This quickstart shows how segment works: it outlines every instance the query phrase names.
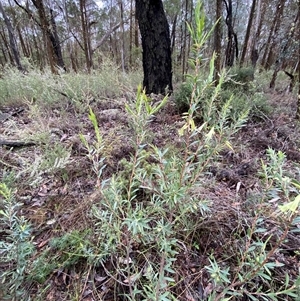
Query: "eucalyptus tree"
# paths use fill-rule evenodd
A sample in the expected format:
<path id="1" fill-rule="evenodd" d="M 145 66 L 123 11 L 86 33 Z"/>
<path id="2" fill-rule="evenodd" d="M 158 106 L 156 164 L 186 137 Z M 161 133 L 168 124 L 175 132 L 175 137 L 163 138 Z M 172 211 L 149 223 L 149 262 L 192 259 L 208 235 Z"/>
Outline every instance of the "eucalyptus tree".
<path id="1" fill-rule="evenodd" d="M 173 57 L 173 62 L 176 68 L 181 70 L 182 79 L 186 73 L 188 68 L 188 64 L 187 64 L 190 53 L 191 41 L 191 36 L 188 30 L 187 24 L 192 24 L 193 20 L 194 12 L 195 5 L 193 0 L 164 0 L 163 3 L 167 20 L 168 20 L 169 26 L 171 30 L 170 34 L 171 42 L 171 50 Z"/>
<path id="2" fill-rule="evenodd" d="M 216 22 L 214 33 L 214 51 L 216 55 L 215 64 L 215 68 L 214 79 L 217 86 L 218 83 L 219 76 L 221 69 L 221 57 L 222 37 L 222 25 L 221 21 L 222 15 L 222 0 L 216 0 L 215 3 L 215 7 L 216 11 L 215 16 L 215 24 Z"/>
<path id="3" fill-rule="evenodd" d="M 280 27 L 285 3 L 287 1 L 279 0 L 278 1 L 276 5 L 275 15 L 273 19 L 272 23 L 266 43 L 266 45 L 262 59 L 261 65 L 266 69 L 269 69 L 271 66 L 272 60 L 271 62 L 273 51 L 274 41 Z"/>
<path id="4" fill-rule="evenodd" d="M 8 50 L 10 48 L 11 53 L 13 58 L 13 62 L 14 62 L 18 69 L 22 71 L 23 69 L 22 64 L 21 66 L 20 56 L 15 36 L 13 27 L 0 1 L 0 13 L 2 14 L 4 21 L 5 24 L 7 28 L 9 40 L 9 45 L 7 45 Z"/>
<path id="5" fill-rule="evenodd" d="M 52 72 L 57 74 L 57 70 L 56 66 L 65 69 L 65 64 L 62 55 L 61 46 L 58 35 L 57 30 L 55 18 L 53 11 L 43 0 L 31 0 L 32 3 L 35 9 L 35 11 L 30 8 L 28 4 L 24 6 L 21 1 L 15 0 L 13 1 L 29 15 L 29 16 L 40 28 L 42 32 L 45 48 Z"/>
<path id="6" fill-rule="evenodd" d="M 296 77 L 297 69 L 300 63 L 298 55 L 298 51 L 300 47 L 299 37 L 300 33 L 300 5 L 292 0 L 286 8 L 285 11 L 287 12 L 282 19 L 282 28 L 278 39 L 276 39 L 276 45 L 279 45 L 276 52 L 276 56 L 274 55 L 275 64 L 271 81 L 270 82 L 270 88 L 274 88 L 278 72 L 283 69 L 285 73 L 290 79 L 289 91 L 292 92 L 296 81 Z M 291 18 L 293 21 L 289 22 Z M 271 47 L 274 49 L 274 45 Z"/>
<path id="7" fill-rule="evenodd" d="M 256 8 L 256 0 L 252 0 L 252 3 L 250 12 L 248 20 L 248 24 L 247 26 L 245 38 L 243 44 L 241 57 L 240 62 L 241 67 L 244 63 L 246 55 L 246 53 L 248 49 L 249 40 L 252 27 L 254 16 Z"/>
<path id="8" fill-rule="evenodd" d="M 95 9 L 95 5 L 94 1 L 84 0 L 79 0 L 80 14 L 81 26 L 82 42 L 82 48 L 84 52 L 86 63 L 86 67 L 88 72 L 91 72 L 90 71 L 93 66 L 92 52 L 91 37 L 91 26 L 98 21 L 91 19 L 91 13 L 89 13 Z"/>

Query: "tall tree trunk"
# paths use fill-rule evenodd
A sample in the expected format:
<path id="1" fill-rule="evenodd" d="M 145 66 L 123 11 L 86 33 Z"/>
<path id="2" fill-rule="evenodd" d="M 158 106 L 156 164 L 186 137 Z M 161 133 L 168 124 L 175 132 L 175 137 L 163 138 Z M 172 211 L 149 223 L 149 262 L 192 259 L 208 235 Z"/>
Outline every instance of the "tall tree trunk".
<path id="1" fill-rule="evenodd" d="M 23 37 L 19 24 L 18 23 L 16 27 L 18 34 L 18 36 L 20 41 L 21 47 L 23 54 L 25 57 L 29 57 L 30 56 L 30 52 L 26 45 L 24 40 Z"/>
<path id="2" fill-rule="evenodd" d="M 53 50 L 55 54 L 57 61 L 57 65 L 66 71 L 66 68 L 63 59 L 62 52 L 61 48 L 57 31 L 57 28 L 54 16 L 53 11 L 54 10 L 50 9 L 50 21 L 52 29 L 52 32 L 50 36 L 52 47 L 53 45 Z"/>
<path id="3" fill-rule="evenodd" d="M 247 52 L 249 40 L 251 28 L 252 28 L 253 19 L 256 5 L 256 0 L 253 0 L 250 12 L 248 23 L 246 31 L 245 39 L 243 44 L 242 55 L 241 53 L 240 65 L 242 66 L 244 64 L 245 58 Z"/>
<path id="4" fill-rule="evenodd" d="M 222 13 L 222 0 L 216 0 L 216 21 L 215 19 L 216 24 L 214 32 L 214 51 L 216 55 L 215 64 L 215 66 L 214 79 L 217 86 L 219 79 L 219 75 L 221 71 L 221 49 L 222 29 L 221 21 Z"/>
<path id="5" fill-rule="evenodd" d="M 182 57 L 181 55 L 182 61 L 182 79 L 184 79 L 184 76 L 186 72 L 187 54 L 186 52 L 187 48 L 187 36 L 188 28 L 187 30 L 188 14 L 188 0 L 185 0 L 184 12 L 184 29 L 183 33 L 182 50 Z"/>
<path id="6" fill-rule="evenodd" d="M 293 22 L 290 27 L 289 32 L 284 36 L 288 37 L 285 42 L 285 43 L 281 49 L 278 57 L 276 61 L 275 67 L 270 84 L 270 88 L 274 88 L 277 75 L 281 68 L 285 58 L 285 55 L 290 47 L 292 41 L 294 37 L 296 27 L 297 28 L 299 28 L 300 10 L 300 9 L 299 9 Z M 294 77 L 293 75 L 286 72 L 289 77 L 291 78 L 292 82 L 294 81 Z"/>
<path id="7" fill-rule="evenodd" d="M 121 60 L 122 70 L 124 74 L 125 72 L 126 67 L 125 64 L 125 35 L 124 20 L 124 16 L 123 5 L 122 0 L 119 0 L 120 18 L 121 35 Z"/>
<path id="8" fill-rule="evenodd" d="M 225 61 L 225 65 L 229 67 L 233 66 L 235 57 L 237 60 L 238 56 L 238 45 L 237 36 L 234 30 L 233 25 L 233 17 L 232 4 L 232 0 L 228 0 L 228 2 L 225 0 L 222 1 L 225 3 L 227 13 L 226 20 L 227 29 L 228 33 L 228 40 L 227 44 Z"/>
<path id="9" fill-rule="evenodd" d="M 175 45 L 176 34 L 176 30 L 177 22 L 178 14 L 176 13 L 173 20 L 172 24 L 171 37 L 171 53 L 175 52 L 174 51 Z"/>
<path id="10" fill-rule="evenodd" d="M 184 48 L 183 43 L 184 45 L 183 39 L 184 41 L 184 30 L 186 25 L 184 17 L 184 1 L 182 0 L 181 3 L 180 10 L 181 12 L 180 17 L 179 19 L 181 20 L 180 25 L 180 31 L 179 42 L 180 48 L 179 53 L 177 57 L 177 63 L 179 63 L 179 66 L 182 62 L 182 60 Z"/>
<path id="11" fill-rule="evenodd" d="M 5 34 L 5 30 L 4 30 L 3 26 L 1 26 L 0 37 L 1 37 L 3 41 L 3 45 L 5 46 L 6 50 L 6 52 L 4 48 L 2 48 L 4 52 L 3 51 L 6 63 L 10 62 L 13 66 L 14 65 L 14 61 L 9 44 L 9 43 Z"/>
<path id="12" fill-rule="evenodd" d="M 139 48 L 139 30 L 138 21 L 136 17 L 135 18 L 135 24 L 134 33 L 135 31 L 134 38 L 135 36 L 134 44 L 136 49 Z"/>
<path id="13" fill-rule="evenodd" d="M 5 24 L 7 28 L 9 37 L 9 43 L 11 51 L 12 55 L 13 53 L 14 62 L 17 67 L 20 71 L 22 71 L 24 70 L 21 64 L 19 52 L 16 44 L 16 40 L 14 34 L 14 33 L 11 22 L 10 21 L 7 16 L 5 11 L 0 1 L 0 11 L 4 19 Z"/>
<path id="14" fill-rule="evenodd" d="M 187 57 L 186 61 L 188 61 L 189 56 L 190 58 L 190 53 L 192 42 L 192 38 L 190 32 L 188 31 L 187 41 L 187 45 L 186 56 Z M 193 24 L 194 9 L 194 5 L 193 0 L 190 0 L 190 13 L 189 24 Z M 188 65 L 187 63 L 186 72 L 188 72 Z"/>
<path id="15" fill-rule="evenodd" d="M 270 30 L 270 32 L 266 43 L 266 47 L 263 55 L 262 62 L 262 66 L 266 69 L 267 69 L 271 66 L 268 65 L 268 60 L 272 51 L 271 46 L 271 42 L 276 28 L 280 28 L 279 27 L 281 20 L 281 18 L 283 11 L 285 1 L 279 0 L 278 1 L 274 18 Z"/>
<path id="16" fill-rule="evenodd" d="M 80 7 L 81 23 L 82 29 L 83 45 L 86 62 L 87 71 L 90 72 L 91 69 L 93 64 L 92 61 L 92 55 L 90 47 L 89 38 L 89 26 L 88 22 L 86 4 L 86 0 L 80 0 Z"/>
<path id="17" fill-rule="evenodd" d="M 132 57 L 133 53 L 132 49 L 133 43 L 133 15 L 134 17 L 133 10 L 133 0 L 130 0 L 130 11 L 129 28 L 129 66 L 132 67 Z"/>
<path id="18" fill-rule="evenodd" d="M 278 18 L 275 26 L 274 33 L 272 38 L 270 47 L 267 59 L 266 60 L 266 67 L 269 68 L 270 68 L 273 62 L 273 59 L 275 55 L 274 50 L 276 47 L 276 37 L 278 36 L 278 32 L 281 24 L 283 12 L 284 11 L 285 1 L 283 1 L 281 5 L 280 14 Z"/>
<path id="19" fill-rule="evenodd" d="M 39 46 L 43 44 L 42 40 L 38 40 L 38 34 L 37 36 L 34 28 L 31 28 L 32 32 L 32 41 L 33 47 L 31 47 L 31 51 L 30 52 L 32 57 L 36 60 L 37 64 L 40 68 L 40 70 L 43 70 L 45 63 L 45 54 L 43 57 L 42 52 L 42 51 Z"/>
<path id="20" fill-rule="evenodd" d="M 39 18 L 41 27 L 43 34 L 44 43 L 45 45 L 52 73 L 56 74 L 57 73 L 56 66 L 56 61 L 54 55 L 54 51 L 52 46 L 50 37 L 49 32 L 50 25 L 47 19 L 45 10 L 44 5 L 42 0 L 32 0 L 33 4 L 34 4 L 38 11 Z"/>
<path id="21" fill-rule="evenodd" d="M 173 91 L 172 82 L 172 71 L 171 48 L 171 43 L 169 31 L 169 26 L 164 11 L 162 0 L 136 0 L 136 16 L 138 20 L 140 30 L 142 39 L 143 57 L 143 64 L 144 78 L 143 85 L 145 88 L 147 93 L 165 94 L 166 90 Z"/>
<path id="22" fill-rule="evenodd" d="M 21 4 L 16 0 L 13 1 L 26 12 L 31 19 L 35 21 L 36 24 L 40 27 L 42 31 L 44 44 L 46 49 L 47 55 L 52 73 L 57 74 L 57 66 L 62 67 L 60 68 L 65 69 L 64 61 L 58 57 L 58 53 L 61 52 L 61 48 L 59 40 L 57 35 L 53 31 L 52 25 L 47 16 L 43 0 L 31 0 L 31 1 L 37 10 L 39 18 L 39 20 L 37 20 L 33 12 L 29 8 L 26 4 L 26 7 Z"/>
<path id="23" fill-rule="evenodd" d="M 297 106 L 296 119 L 300 120 L 300 45 L 298 45 L 298 97 Z M 300 30 L 298 30 L 298 41 L 300 41 Z M 298 0 L 298 11 L 300 11 L 300 1 Z"/>

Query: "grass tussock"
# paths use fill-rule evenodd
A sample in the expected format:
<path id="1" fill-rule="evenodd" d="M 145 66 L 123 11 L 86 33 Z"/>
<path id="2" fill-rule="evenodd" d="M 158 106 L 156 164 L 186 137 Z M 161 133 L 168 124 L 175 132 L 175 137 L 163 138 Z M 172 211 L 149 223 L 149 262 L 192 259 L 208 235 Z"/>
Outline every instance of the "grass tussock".
<path id="1" fill-rule="evenodd" d="M 104 97 L 108 98 L 126 94 L 139 84 L 140 73 L 138 71 L 127 74 L 120 72 L 115 64 L 109 61 L 104 61 L 99 70 L 94 70 L 89 74 L 71 72 L 54 75 L 48 70 L 42 72 L 32 68 L 25 75 L 12 68 L 4 70 L 0 82 L 0 105 L 8 105 L 11 103 L 36 103 L 48 105 L 69 101 L 81 104 L 87 104 L 100 97 Z"/>

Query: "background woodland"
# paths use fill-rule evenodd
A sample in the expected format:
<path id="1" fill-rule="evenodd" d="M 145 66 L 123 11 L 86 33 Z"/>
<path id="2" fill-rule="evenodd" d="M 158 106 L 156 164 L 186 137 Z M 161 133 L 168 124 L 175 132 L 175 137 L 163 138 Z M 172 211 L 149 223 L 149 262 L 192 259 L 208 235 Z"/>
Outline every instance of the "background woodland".
<path id="1" fill-rule="evenodd" d="M 138 26 L 135 16 L 135 1 L 102 1 L 97 3 L 91 0 L 73 1 L 16 1 L 1 1 L 1 18 L 0 37 L 1 41 L 0 58 L 0 63 L 2 67 L 9 65 L 17 66 L 20 70 L 25 70 L 31 66 L 36 66 L 41 69 L 50 67 L 53 73 L 58 73 L 59 69 L 67 71 L 83 71 L 90 72 L 94 69 L 100 69 L 103 59 L 109 59 L 115 62 L 123 72 L 140 67 L 141 63 L 141 47 Z M 258 0 L 246 1 L 218 0 L 220 1 L 204 1 L 204 6 L 206 17 L 206 26 L 210 28 L 220 19 L 216 27 L 215 34 L 211 36 L 205 47 L 203 57 L 210 57 L 215 50 L 218 55 L 216 64 L 219 71 L 222 66 L 232 66 L 236 63 L 242 66 L 247 65 L 258 66 L 268 70 L 275 65 L 271 86 L 275 84 L 276 75 L 279 70 L 285 70 L 291 78 L 299 69 L 299 18 L 299 1 L 294 0 L 262 1 Z M 195 5 L 195 1 L 164 0 L 163 2 L 170 29 L 174 74 L 179 78 L 187 73 L 192 42 L 190 33 L 187 27 L 187 22 L 193 24 Z"/>

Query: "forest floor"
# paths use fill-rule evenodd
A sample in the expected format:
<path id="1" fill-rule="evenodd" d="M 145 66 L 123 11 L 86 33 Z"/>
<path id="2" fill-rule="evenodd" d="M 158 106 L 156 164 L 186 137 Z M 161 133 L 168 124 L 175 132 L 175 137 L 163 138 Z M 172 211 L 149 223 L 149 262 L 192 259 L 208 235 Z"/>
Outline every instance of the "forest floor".
<path id="1" fill-rule="evenodd" d="M 1 107 L 0 134 L 0 170 L 2 170 L 2 179 L 10 177 L 12 170 L 16 179 L 14 188 L 16 200 L 23 204 L 20 212 L 31 225 L 33 232 L 33 241 L 36 251 L 33 260 L 50 248 L 50 241 L 72 231 L 83 231 L 92 227 L 89 213 L 92 203 L 98 200 L 99 183 L 93 172 L 87 151 L 79 137 L 80 132 L 90 143 L 95 137 L 94 128 L 87 116 L 87 112 L 78 111 L 71 103 L 67 102 L 59 107 L 39 107 L 35 105 L 16 104 Z M 208 258 L 212 252 L 217 260 L 223 258 L 225 252 L 229 258 L 236 255 L 229 253 L 234 242 L 234 232 L 239 226 L 239 218 L 246 220 L 253 216 L 253 212 L 249 212 L 253 196 L 262 194 L 266 187 L 261 175 L 263 162 L 267 162 L 266 151 L 269 148 L 286 153 L 285 174 L 300 182 L 300 171 L 299 164 L 300 156 L 299 123 L 295 121 L 296 97 L 290 93 L 269 91 L 265 94 L 272 109 L 272 114 L 249 121 L 230 141 L 232 148 L 220 153 L 218 159 L 207 174 L 200 196 L 210 201 L 213 214 L 203 222 L 201 247 L 199 252 L 190 253 L 184 252 L 178 256 L 176 272 L 179 279 L 185 278 L 190 282 L 188 291 L 186 282 L 177 293 L 178 300 L 198 300 L 189 292 L 192 288 L 204 296 L 211 292 L 211 282 L 203 271 L 203 267 L 209 264 Z M 77 263 L 66 268 L 56 268 L 47 274 L 46 279 L 41 283 L 34 281 L 28 284 L 27 292 L 32 300 L 123 300 L 114 296 L 116 285 L 123 285 L 114 280 L 114 271 L 109 275 L 101 268 L 92 271 L 87 263 Z M 124 158 L 129 159 L 135 149 L 130 140 L 132 133 L 124 107 L 126 101 L 126 97 L 117 99 L 100 99 L 89 104 L 97 116 L 98 124 L 106 146 L 105 150 L 106 166 L 101 176 L 106 180 L 123 169 L 120 161 Z M 183 120 L 172 104 L 168 103 L 148 125 L 151 136 L 151 143 L 161 148 L 168 147 L 180 147 L 181 141 L 177 131 L 183 126 Z M 300 234 L 289 232 L 288 237 L 280 244 L 280 250 L 272 255 L 272 260 L 285 264 L 273 274 L 277 282 L 284 282 L 286 274 L 294 281 L 299 274 L 300 264 Z M 268 233 L 279 233 L 279 220 L 269 219 L 265 225 Z M 33 145 L 22 145 L 14 147 L 7 142 L 29 142 L 28 137 L 34 137 Z M 280 202 L 280 197 L 270 198 L 268 205 L 272 204 L 274 212 Z M 1 265 L 0 268 L 3 272 L 8 266 Z M 249 300 L 241 297 L 235 300 Z M 79 292 L 75 298 L 74 291 Z M 54 250 L 52 256 L 57 256 Z"/>

